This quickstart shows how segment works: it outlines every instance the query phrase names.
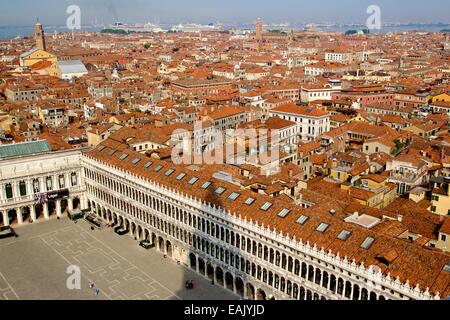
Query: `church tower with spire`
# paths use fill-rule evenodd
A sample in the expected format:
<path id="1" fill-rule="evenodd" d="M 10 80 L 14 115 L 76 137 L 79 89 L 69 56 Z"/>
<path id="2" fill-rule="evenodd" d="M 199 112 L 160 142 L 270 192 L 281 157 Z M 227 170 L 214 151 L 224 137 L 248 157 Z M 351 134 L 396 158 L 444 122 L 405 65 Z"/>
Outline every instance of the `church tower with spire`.
<path id="1" fill-rule="evenodd" d="M 42 24 L 39 22 L 39 18 L 35 26 L 35 33 L 36 49 L 46 51 L 46 48 L 45 37 Z"/>

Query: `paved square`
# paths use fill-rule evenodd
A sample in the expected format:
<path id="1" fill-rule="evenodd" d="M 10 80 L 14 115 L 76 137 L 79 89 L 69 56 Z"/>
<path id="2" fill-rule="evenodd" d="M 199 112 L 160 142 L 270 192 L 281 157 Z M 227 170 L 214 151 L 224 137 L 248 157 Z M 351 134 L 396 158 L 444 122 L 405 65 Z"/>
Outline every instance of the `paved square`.
<path id="1" fill-rule="evenodd" d="M 46 300 L 57 299 L 88 299 L 92 300 L 111 299 L 115 300 L 132 299 L 190 299 L 194 300 L 237 299 L 234 294 L 222 288 L 211 285 L 209 281 L 169 259 L 165 259 L 156 249 L 146 250 L 138 246 L 136 241 L 128 236 L 119 236 L 109 229 L 92 231 L 86 222 L 81 221 L 76 224 L 66 218 L 16 228 L 19 238 L 0 239 L 0 300 L 11 299 L 42 299 Z M 69 290 L 66 284 L 68 277 L 67 268 L 72 265 L 79 266 L 81 271 L 81 290 Z M 184 285 L 185 279 L 194 279 L 198 286 L 193 290 L 185 290 Z M 94 290 L 88 287 L 91 282 L 101 291 L 96 296 Z"/>

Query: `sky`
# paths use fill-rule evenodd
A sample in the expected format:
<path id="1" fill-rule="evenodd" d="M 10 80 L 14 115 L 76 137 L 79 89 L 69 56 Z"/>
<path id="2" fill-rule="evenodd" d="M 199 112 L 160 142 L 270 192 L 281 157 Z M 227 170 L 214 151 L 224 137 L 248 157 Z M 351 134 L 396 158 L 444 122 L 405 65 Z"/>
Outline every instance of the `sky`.
<path id="1" fill-rule="evenodd" d="M 118 20 L 125 23 L 149 22 L 176 23 L 215 23 L 219 22 L 231 24 L 252 23 L 257 17 L 261 17 L 267 23 L 303 23 L 324 22 L 347 23 L 365 23 L 369 15 L 366 11 L 369 5 L 378 5 L 381 9 L 382 21 L 406 23 L 413 22 L 437 22 L 450 23 L 450 1 L 446 0 L 290 0 L 13 0 L 0 0 L 0 26 L 26 26 L 33 25 L 37 17 L 45 25 L 65 25 L 68 15 L 65 11 L 69 5 L 78 5 L 81 9 L 81 19 L 82 25 L 90 25 L 97 16 L 98 23 L 110 24 Z"/>

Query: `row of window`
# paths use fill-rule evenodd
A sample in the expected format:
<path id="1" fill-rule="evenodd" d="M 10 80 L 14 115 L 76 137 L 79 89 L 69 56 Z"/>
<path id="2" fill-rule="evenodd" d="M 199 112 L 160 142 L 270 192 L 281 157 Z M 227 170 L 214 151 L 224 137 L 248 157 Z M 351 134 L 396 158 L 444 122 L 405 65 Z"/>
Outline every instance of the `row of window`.
<path id="1" fill-rule="evenodd" d="M 294 259 L 285 254 L 254 241 L 209 221 L 199 217 L 159 200 L 137 191 L 141 196 L 134 198 L 132 192 L 126 195 L 143 204 L 148 206 L 152 209 L 196 229 L 201 232 L 217 239 L 243 251 L 283 269 L 293 272 L 292 267 L 294 263 Z M 140 220 L 151 223 L 153 216 L 148 217 L 149 214 L 140 209 L 112 196 L 98 189 L 92 189 L 99 198 L 109 203 L 113 206 L 132 215 Z M 86 175 L 98 178 L 98 183 L 111 180 L 105 176 L 88 170 Z M 369 248 L 375 239 L 367 238 L 362 247 Z M 317 227 L 317 232 L 325 232 L 328 226 L 323 223 Z M 349 232 L 344 230 L 339 236 L 344 240 L 350 236 Z M 119 190 L 133 189 L 123 185 Z M 285 215 L 289 213 L 283 210 L 278 214 Z M 272 204 L 266 203 L 261 208 L 269 206 Z M 295 259 L 296 264 L 301 262 Z M 229 197 L 233 197 L 232 193 Z M 105 184 L 106 188 L 109 185 Z"/>
<path id="2" fill-rule="evenodd" d="M 44 178 L 45 185 L 45 191 L 51 191 L 57 189 L 63 189 L 67 187 L 66 182 L 65 175 L 59 175 L 56 186 L 54 182 L 54 177 L 49 176 Z M 31 181 L 32 190 L 30 194 L 38 193 L 44 190 L 41 190 L 41 179 L 36 178 Z M 28 195 L 27 186 L 26 182 L 23 180 L 18 182 L 18 195 L 21 197 Z M 6 199 L 10 199 L 14 198 L 13 184 L 9 183 L 4 185 L 4 188 Z M 73 187 L 78 185 L 78 177 L 76 172 L 72 172 L 70 175 L 70 185 Z"/>

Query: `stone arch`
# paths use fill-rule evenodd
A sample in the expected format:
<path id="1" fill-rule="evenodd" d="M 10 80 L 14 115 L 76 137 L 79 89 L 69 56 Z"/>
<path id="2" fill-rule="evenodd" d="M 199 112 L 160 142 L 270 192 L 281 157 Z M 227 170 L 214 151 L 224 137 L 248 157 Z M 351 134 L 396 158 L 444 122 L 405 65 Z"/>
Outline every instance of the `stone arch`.
<path id="1" fill-rule="evenodd" d="M 139 240 L 143 239 L 144 235 L 143 228 L 142 226 L 138 224 L 137 226 L 136 237 L 137 235 L 137 240 Z"/>
<path id="2" fill-rule="evenodd" d="M 368 300 L 369 298 L 368 290 L 366 288 L 362 288 L 361 293 L 361 300 Z"/>
<path id="3" fill-rule="evenodd" d="M 23 223 L 29 222 L 31 219 L 31 212 L 30 207 L 26 206 L 20 210 L 22 214 L 22 219 Z"/>
<path id="4" fill-rule="evenodd" d="M 352 285 L 350 281 L 346 281 L 345 286 L 345 291 L 344 293 L 346 298 L 350 299 L 351 297 L 352 289 Z"/>
<path id="5" fill-rule="evenodd" d="M 318 285 L 320 285 L 321 284 L 322 274 L 321 270 L 318 268 L 316 268 L 315 271 L 315 280 L 314 282 Z"/>
<path id="6" fill-rule="evenodd" d="M 49 216 L 57 215 L 56 214 L 56 201 L 51 201 L 53 200 L 47 202 Z"/>
<path id="7" fill-rule="evenodd" d="M 130 225 L 130 231 L 131 235 L 133 235 L 136 239 L 136 226 L 135 222 L 131 222 Z"/>
<path id="8" fill-rule="evenodd" d="M 7 216 L 9 220 L 9 225 L 17 224 L 18 223 L 17 216 L 18 213 L 16 209 L 8 209 L 7 212 Z"/>
<path id="9" fill-rule="evenodd" d="M 197 259 L 194 253 L 190 253 L 189 255 L 190 265 L 191 269 L 196 270 L 197 266 Z"/>
<path id="10" fill-rule="evenodd" d="M 258 289 L 256 293 L 256 300 L 267 300 L 267 296 L 264 290 L 262 289 Z"/>
<path id="11" fill-rule="evenodd" d="M 325 288 L 328 288 L 329 277 L 328 272 L 324 271 L 323 274 L 322 282 L 322 286 Z"/>
<path id="12" fill-rule="evenodd" d="M 301 300 L 305 300 L 306 298 L 306 291 L 304 287 L 302 285 L 300 288 L 300 295 L 299 299 Z"/>
<path id="13" fill-rule="evenodd" d="M 336 284 L 336 279 L 335 275 L 331 274 L 330 279 L 330 292 L 331 290 L 334 294 L 336 292 L 336 288 L 337 282 Z"/>
<path id="14" fill-rule="evenodd" d="M 150 239 L 150 231 L 148 229 L 144 229 L 143 232 L 143 240 L 149 241 Z"/>
<path id="15" fill-rule="evenodd" d="M 353 296 L 353 300 L 359 300 L 360 294 L 360 287 L 356 284 L 354 285 Z"/>
<path id="16" fill-rule="evenodd" d="M 68 212 L 69 204 L 69 199 L 61 199 L 60 205 L 61 207 L 61 212 L 63 213 Z"/>
<path id="17" fill-rule="evenodd" d="M 221 286 L 224 286 L 224 275 L 223 271 L 220 267 L 216 267 L 215 273 L 216 275 L 217 284 Z"/>
<path id="18" fill-rule="evenodd" d="M 254 286 L 250 283 L 247 283 L 246 287 L 247 291 L 247 299 L 250 300 L 255 300 L 255 290 Z"/>
<path id="19" fill-rule="evenodd" d="M 339 295 L 343 295 L 344 291 L 344 280 L 342 278 L 338 278 L 337 289 L 337 294 Z"/>
<path id="20" fill-rule="evenodd" d="M 292 296 L 294 299 L 298 299 L 299 297 L 299 288 L 297 284 L 295 282 L 293 285 L 293 289 Z"/>
<path id="21" fill-rule="evenodd" d="M 314 267 L 311 265 L 309 265 L 308 270 L 308 281 L 313 282 L 314 282 Z"/>
<path id="22" fill-rule="evenodd" d="M 164 252 L 165 247 L 165 243 L 163 238 L 162 237 L 158 237 L 158 250 Z"/>
<path id="23" fill-rule="evenodd" d="M 130 221 L 128 219 L 124 219 L 124 227 L 126 230 L 130 230 Z"/>
<path id="24" fill-rule="evenodd" d="M 173 250 L 171 242 L 168 239 L 166 242 L 166 253 L 168 257 L 172 258 L 173 256 Z"/>
<path id="25" fill-rule="evenodd" d="M 235 284 L 236 292 L 240 297 L 244 297 L 244 284 L 243 280 L 240 277 L 236 277 L 235 280 Z"/>
<path id="26" fill-rule="evenodd" d="M 289 280 L 288 279 L 286 286 L 286 294 L 290 296 L 292 295 L 292 282 Z"/>
<path id="27" fill-rule="evenodd" d="M 112 220 L 113 226 L 115 226 L 119 223 L 118 216 L 115 212 L 112 212 Z"/>
<path id="28" fill-rule="evenodd" d="M 74 210 L 80 209 L 81 205 L 80 197 L 76 196 L 72 199 L 72 205 Z M 70 199 L 69 200 L 70 202 Z"/>
<path id="29" fill-rule="evenodd" d="M 233 291 L 233 287 L 234 279 L 231 273 L 226 271 L 224 279 L 225 283 L 224 282 L 226 288 L 229 290 Z"/>
<path id="30" fill-rule="evenodd" d="M 206 274 L 209 280 L 214 280 L 214 272 L 215 274 L 214 267 L 209 263 L 208 262 L 207 267 Z"/>

